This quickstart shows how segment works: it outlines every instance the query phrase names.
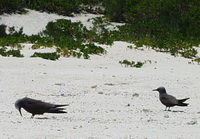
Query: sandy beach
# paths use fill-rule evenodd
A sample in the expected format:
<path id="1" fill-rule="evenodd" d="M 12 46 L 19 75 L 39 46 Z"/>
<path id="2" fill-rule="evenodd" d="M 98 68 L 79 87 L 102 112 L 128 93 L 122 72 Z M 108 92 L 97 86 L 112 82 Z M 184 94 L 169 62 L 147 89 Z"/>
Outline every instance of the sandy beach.
<path id="1" fill-rule="evenodd" d="M 126 47 L 135 44 L 117 41 L 111 46 L 99 45 L 106 49 L 107 54 L 103 55 L 91 55 L 90 59 L 86 60 L 82 58 L 69 58 L 61 57 L 56 61 L 52 61 L 39 58 L 29 58 L 35 52 L 55 52 L 55 49 L 46 48 L 33 50 L 31 48 L 32 44 L 23 44 L 24 48 L 20 51 L 25 57 L 21 58 L 7 57 L 0 56 L 0 107 L 0 129 L 1 133 L 0 138 L 5 139 L 21 139 L 25 138 L 34 139 L 78 139 L 82 138 L 97 139 L 132 139 L 153 139 L 157 138 L 164 139 L 174 138 L 187 139 L 189 138 L 196 139 L 200 137 L 200 92 L 200 66 L 197 62 L 191 63 L 191 59 L 187 59 L 182 57 L 175 57 L 167 53 L 158 52 L 146 47 L 130 49 Z M 0 16 L 0 24 L 4 24 L 8 26 L 15 26 L 17 30 L 22 26 L 26 35 L 36 34 L 44 29 L 48 22 L 63 18 L 75 21 L 80 21 L 89 28 L 92 24 L 86 19 L 94 17 L 98 15 L 86 14 L 77 15 L 74 17 L 66 17 L 53 14 L 42 13 L 30 10 L 27 14 L 23 15 L 13 14 Z M 64 114 L 51 114 L 37 115 L 31 120 L 31 114 L 22 109 L 23 118 L 19 113 L 14 106 L 15 101 L 26 96 L 31 98 L 38 99 L 51 103 L 64 104 L 70 104 L 66 108 L 68 113 Z M 151 91 L 163 85 L 168 93 L 178 98 L 185 98 L 190 97 L 188 107 L 172 107 L 170 111 L 164 111 L 165 107 L 159 100 L 159 93 Z M 118 63 L 125 59 L 132 61 L 147 61 L 142 68 L 138 68 L 126 67 Z"/>

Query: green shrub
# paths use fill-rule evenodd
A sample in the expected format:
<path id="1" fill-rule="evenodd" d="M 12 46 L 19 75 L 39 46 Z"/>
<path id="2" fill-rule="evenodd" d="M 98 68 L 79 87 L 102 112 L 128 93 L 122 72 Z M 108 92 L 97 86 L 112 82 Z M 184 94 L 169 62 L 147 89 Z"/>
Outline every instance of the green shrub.
<path id="1" fill-rule="evenodd" d="M 10 13 L 8 14 L 15 12 L 22 13 L 27 12 L 23 9 L 26 3 L 26 0 L 1 0 L 0 3 L 0 14 L 6 13 Z"/>
<path id="2" fill-rule="evenodd" d="M 114 32 L 115 40 L 119 40 L 134 43 L 138 47 L 145 45 L 154 49 L 157 50 L 168 52 L 175 56 L 180 53 L 184 57 L 188 58 L 195 57 L 198 52 L 192 46 L 198 46 L 200 42 L 200 37 L 199 19 L 200 15 L 198 11 L 200 10 L 199 6 L 197 6 L 200 2 L 200 1 L 196 0 L 186 1 L 172 1 L 168 0 L 164 1 L 153 0 L 151 1 L 129 0 L 121 1 L 123 0 L 113 0 L 109 1 L 105 0 L 102 2 L 106 9 L 106 16 L 113 21 L 123 21 L 127 23 L 122 26 L 118 27 L 119 31 Z M 121 9 L 119 13 L 116 9 Z"/>
<path id="3" fill-rule="evenodd" d="M 197 58 L 191 61 L 196 61 L 199 65 L 200 61 L 200 58 Z"/>
<path id="4" fill-rule="evenodd" d="M 6 49 L 7 48 L 4 47 L 0 48 L 0 55 L 5 56 L 3 57 L 7 56 Z"/>
<path id="5" fill-rule="evenodd" d="M 130 45 L 128 46 L 127 47 L 127 48 L 132 49 L 134 48 L 132 47 L 134 46 Z"/>
<path id="6" fill-rule="evenodd" d="M 6 25 L 1 24 L 0 27 L 0 38 L 5 37 L 7 36 L 6 29 Z"/>
<path id="7" fill-rule="evenodd" d="M 36 44 L 34 44 L 34 46 L 33 44 L 31 48 L 34 49 L 39 49 L 40 47 L 40 45 Z"/>
<path id="8" fill-rule="evenodd" d="M 85 59 L 87 59 L 90 57 L 89 54 L 96 54 L 103 53 L 106 51 L 101 47 L 97 46 L 92 43 L 85 43 L 89 40 L 90 41 L 89 35 L 87 35 L 91 32 L 79 22 L 74 22 L 73 24 L 70 20 L 60 19 L 55 22 L 49 22 L 47 26 L 46 25 L 46 30 L 40 33 L 46 38 L 51 38 L 53 45 L 57 46 L 57 52 L 61 52 L 63 56 L 67 56 L 67 57 L 71 56 L 71 55 L 75 57 L 76 55 L 79 59 L 82 54 Z M 96 35 L 97 37 L 97 34 L 94 33 L 94 37 Z"/>
<path id="9" fill-rule="evenodd" d="M 142 62 L 137 62 L 134 66 L 134 67 L 139 68 L 140 68 L 145 64 Z"/>
<path id="10" fill-rule="evenodd" d="M 109 17 L 112 21 L 119 22 L 124 21 L 124 8 L 127 8 L 124 6 L 125 2 L 124 0 L 103 0 L 103 2 L 102 3 L 106 10 L 105 12 L 107 17 Z"/>
<path id="11" fill-rule="evenodd" d="M 88 31 L 87 36 L 87 37 L 90 41 L 97 42 L 100 44 L 112 45 L 115 39 L 113 33 L 114 35 L 113 31 L 111 31 L 107 28 L 110 24 L 110 22 L 104 18 L 102 17 L 97 17 L 95 18 L 90 19 L 87 21 L 92 21 L 93 25 L 93 27 Z"/>
<path id="12" fill-rule="evenodd" d="M 18 43 L 20 43 L 25 42 L 27 38 L 26 39 L 26 35 L 23 34 L 23 28 L 19 28 L 21 29 L 18 31 L 15 30 L 15 27 L 9 27 L 8 32 L 9 30 L 9 34 L 7 34 L 5 30 L 6 28 L 6 26 L 2 24 L 1 26 L 0 24 L 0 33 L 1 31 L 0 35 L 1 33 L 0 38 L 0 46 L 11 46 L 16 47 L 14 46 L 19 46 Z"/>
<path id="13" fill-rule="evenodd" d="M 80 4 L 80 0 L 71 0 L 73 1 L 67 0 L 68 1 L 64 0 L 29 0 L 29 2 L 27 4 L 27 8 L 30 8 L 36 10 L 43 11 L 51 13 L 56 13 L 64 15 L 69 15 L 73 12 L 77 12 L 78 8 Z"/>
<path id="14" fill-rule="evenodd" d="M 14 27 L 10 27 L 9 30 L 9 34 L 5 34 L 5 27 L 3 24 L 0 29 L 4 32 L 4 36 L 2 32 L 2 38 L 0 38 L 0 46 L 12 46 L 14 47 L 19 46 L 19 43 L 30 42 L 35 44 L 32 47 L 32 49 L 36 49 L 40 47 L 41 46 L 47 47 L 51 47 L 56 46 L 57 48 L 57 52 L 63 54 L 61 55 L 66 56 L 68 57 L 72 55 L 72 56 L 80 58 L 82 56 L 86 59 L 88 59 L 90 54 L 98 54 L 107 52 L 103 49 L 103 48 L 92 43 L 90 34 L 92 31 L 89 30 L 79 22 L 75 22 L 73 23 L 69 20 L 60 19 L 55 22 L 49 22 L 47 25 L 45 30 L 41 32 L 37 35 L 28 36 L 23 34 L 23 28 L 22 28 L 18 31 L 16 31 Z M 93 32 L 93 36 L 91 37 L 97 36 L 96 38 L 98 37 L 97 33 Z"/>
<path id="15" fill-rule="evenodd" d="M 24 57 L 20 52 L 20 50 L 10 50 L 6 52 L 7 54 L 7 56 L 13 55 L 11 56 L 15 57 Z"/>
<path id="16" fill-rule="evenodd" d="M 56 53 L 57 52 L 47 53 L 42 53 L 36 52 L 30 57 L 40 57 L 44 59 L 52 60 L 56 60 L 61 56 Z"/>
<path id="17" fill-rule="evenodd" d="M 122 64 L 126 66 L 124 67 L 128 67 L 128 66 L 132 67 L 141 68 L 144 64 L 144 62 L 139 62 L 135 63 L 134 61 L 131 62 L 127 60 L 122 60 L 124 61 L 119 61 L 120 64 L 122 65 Z"/>
<path id="18" fill-rule="evenodd" d="M 4 56 L 4 57 L 8 56 L 7 57 L 9 56 L 18 57 L 24 57 L 20 52 L 20 50 L 14 50 L 12 49 L 8 51 L 6 51 L 6 47 L 2 47 L 1 49 L 0 47 L 0 55 Z"/>

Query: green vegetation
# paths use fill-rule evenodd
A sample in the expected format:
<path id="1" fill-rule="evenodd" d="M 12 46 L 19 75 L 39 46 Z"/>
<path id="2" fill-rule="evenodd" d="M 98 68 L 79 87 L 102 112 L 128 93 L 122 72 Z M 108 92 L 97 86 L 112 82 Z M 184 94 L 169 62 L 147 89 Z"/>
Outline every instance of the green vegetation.
<path id="1" fill-rule="evenodd" d="M 27 11 L 24 10 L 24 6 L 26 2 L 26 0 L 1 0 L 0 3 L 0 14 L 6 13 L 10 13 L 9 14 L 14 12 L 23 13 Z"/>
<path id="2" fill-rule="evenodd" d="M 136 62 L 133 61 L 131 62 L 127 60 L 122 60 L 124 61 L 119 61 L 120 64 L 122 65 L 122 64 L 126 66 L 124 67 L 128 67 L 128 66 L 132 67 L 141 68 L 144 64 L 144 62 L 140 62 L 140 61 L 136 63 Z"/>
<path id="3" fill-rule="evenodd" d="M 0 48 L 0 55 L 4 56 L 5 57 L 13 56 L 14 57 L 24 57 L 20 52 L 20 50 L 8 50 L 7 52 L 5 47 L 1 47 L 3 48 Z"/>
<path id="4" fill-rule="evenodd" d="M 133 46 L 131 45 L 130 46 L 126 46 L 128 47 L 126 48 L 133 49 Z"/>
<path id="5" fill-rule="evenodd" d="M 49 53 L 40 53 L 36 52 L 30 57 L 40 57 L 44 59 L 51 60 L 56 60 L 61 56 L 55 52 Z"/>
<path id="6" fill-rule="evenodd" d="M 25 38 L 25 35 L 23 33 L 23 28 L 19 28 L 21 29 L 18 31 L 16 31 L 14 27 L 9 27 L 8 32 L 9 30 L 9 34 L 6 33 L 6 26 L 4 25 L 0 25 L 0 33 L 1 31 L 0 35 L 1 33 L 0 38 L 0 46 L 13 46 L 13 47 L 18 45 L 19 43 L 24 42 Z"/>
<path id="7" fill-rule="evenodd" d="M 35 0 L 33 1 L 29 1 L 29 3 L 27 3 L 27 7 L 35 10 L 48 12 L 51 13 L 56 13 L 64 15 L 69 15 L 73 12 L 77 12 L 80 2 L 79 2 L 76 0 L 71 1 L 69 0 L 65 1 L 67 0 Z"/>
<path id="8" fill-rule="evenodd" d="M 192 60 L 192 62 L 195 61 L 199 64 L 200 62 L 200 58 L 195 58 L 197 59 Z"/>
<path id="9" fill-rule="evenodd" d="M 25 57 L 20 53 L 21 45 L 18 43 L 20 43 L 20 39 L 23 37 L 22 31 L 23 33 L 23 29 L 21 27 L 19 31 L 15 31 L 15 28 L 14 27 L 10 27 L 9 30 L 9 35 L 7 35 L 6 30 L 5 31 L 6 27 L 5 25 L 0 25 L 0 55 L 5 56 L 21 57 Z M 11 46 L 11 50 L 6 51 L 7 48 L 4 46 Z M 15 47 L 18 49 L 16 50 L 12 49 Z"/>
<path id="10" fill-rule="evenodd" d="M 165 51 L 169 52 L 173 55 L 181 54 L 182 56 L 187 58 L 191 58 L 196 56 L 197 52 L 194 46 L 198 46 L 200 42 L 200 32 L 199 21 L 200 23 L 199 7 L 200 1 L 196 0 L 187 1 L 169 0 L 162 1 L 154 0 L 148 0 L 143 1 L 137 0 L 104 0 L 107 1 L 106 5 L 106 17 L 113 21 L 122 21 L 126 23 L 124 26 L 120 26 L 116 36 L 117 36 L 118 40 L 127 41 L 133 43 L 138 47 L 145 45 L 154 49 L 158 51 Z M 119 13 L 117 13 L 117 9 L 121 9 Z"/>
<path id="11" fill-rule="evenodd" d="M 107 17 L 112 21 L 119 22 L 124 21 L 125 11 L 124 13 L 125 8 L 127 8 L 131 6 L 131 5 L 128 6 L 127 4 L 125 7 L 125 2 L 126 4 L 128 0 L 103 0 L 102 6 L 103 5 L 105 7 L 106 11 L 105 10 L 106 17 Z M 132 1 L 134 0 L 130 0 L 128 1 Z"/>
<path id="12" fill-rule="evenodd" d="M 0 39 L 0 46 L 8 46 L 15 47 L 19 46 L 19 43 L 30 42 L 35 44 L 32 47 L 32 49 L 37 49 L 41 47 L 41 46 L 48 47 L 53 47 L 53 46 L 57 47 L 57 53 L 61 54 L 64 56 L 70 57 L 71 56 L 79 58 L 83 55 L 83 58 L 88 59 L 90 58 L 89 54 L 102 54 L 106 53 L 105 49 L 99 46 L 97 46 L 92 42 L 97 41 L 101 41 L 101 43 L 109 43 L 106 41 L 102 42 L 100 38 L 105 38 L 105 34 L 100 34 L 102 33 L 97 34 L 96 31 L 96 27 L 94 27 L 90 30 L 89 30 L 80 22 L 76 22 L 72 23 L 70 20 L 60 19 L 55 22 L 49 22 L 47 25 L 45 30 L 41 32 L 37 35 L 28 36 L 24 34 L 23 33 L 23 28 L 22 28 L 18 31 L 16 31 L 14 27 L 10 27 L 9 30 L 9 34 L 6 34 L 6 30 L 5 32 L 6 26 L 1 24 L 0 29 L 2 33 Z M 55 59 L 53 58 L 48 58 L 51 59 Z M 34 55 L 37 56 L 39 55 Z"/>
<path id="13" fill-rule="evenodd" d="M 108 30 L 107 28 L 110 24 L 111 25 L 109 21 L 104 18 L 100 17 L 96 17 L 96 18 L 89 19 L 88 21 L 92 21 L 93 26 L 89 32 L 88 33 L 88 37 L 90 41 L 97 42 L 100 44 L 112 45 L 115 39 L 114 37 L 116 36 L 113 35 L 115 31 Z"/>
<path id="14" fill-rule="evenodd" d="M 195 49 L 200 43 L 200 12 L 200 1 L 198 0 L 183 1 L 177 0 L 167 0 L 163 1 L 153 0 L 99 0 L 101 1 L 93 0 L 76 0 L 72 1 L 58 0 L 11 0 L 2 0 L 0 3 L 0 14 L 5 13 L 19 12 L 23 13 L 26 12 L 23 8 L 30 8 L 35 10 L 44 11 L 51 13 L 56 13 L 64 15 L 71 15 L 72 12 L 79 13 L 83 10 L 89 12 L 95 13 L 101 12 L 105 15 L 102 19 L 101 17 L 90 19 L 93 23 L 94 27 L 89 30 L 79 22 L 72 23 L 71 21 L 62 19 L 55 22 L 51 22 L 46 26 L 46 30 L 37 35 L 27 36 L 23 34 L 23 28 L 16 32 L 14 28 L 9 29 L 10 33 L 6 34 L 4 25 L 0 25 L 0 46 L 9 46 L 16 47 L 19 43 L 26 42 L 34 43 L 33 49 L 38 49 L 40 46 L 49 47 L 57 46 L 57 53 L 67 57 L 71 56 L 79 58 L 82 56 L 86 59 L 88 59 L 90 54 L 101 54 L 106 53 L 104 49 L 94 44 L 96 42 L 102 44 L 112 45 L 114 41 L 124 41 L 134 43 L 138 47 L 146 46 L 152 48 L 157 51 L 170 53 L 174 56 L 180 55 L 186 58 L 195 58 L 197 54 L 197 50 Z M 126 25 L 119 26 L 114 30 L 109 30 L 108 27 L 111 23 L 107 21 L 123 22 Z M 101 4 L 105 9 L 103 12 L 100 7 L 94 7 Z M 131 49 L 133 47 L 127 47 Z"/>
<path id="15" fill-rule="evenodd" d="M 51 39 L 47 42 L 50 42 L 49 45 L 53 45 L 57 46 L 57 51 L 58 53 L 62 53 L 63 56 L 67 56 L 68 57 L 72 55 L 72 56 L 80 58 L 81 56 L 82 54 L 84 58 L 87 59 L 90 57 L 89 54 L 98 54 L 105 53 L 105 51 L 102 47 L 96 46 L 96 45 L 92 43 L 92 37 L 96 37 L 97 39 L 98 35 L 95 31 L 91 30 L 87 30 L 87 28 L 80 23 L 82 22 L 76 22 L 72 23 L 70 20 L 60 19 L 55 22 L 49 22 L 44 31 L 40 33 L 42 37 L 46 39 L 50 38 Z M 41 45 L 43 45 L 47 44 L 45 41 L 44 44 Z M 42 44 L 36 43 L 40 45 Z"/>
<path id="16" fill-rule="evenodd" d="M 7 13 L 26 13 L 25 7 L 26 8 L 28 8 L 34 10 L 46 12 L 51 13 L 55 13 L 63 15 L 71 15 L 72 12 L 76 13 L 80 13 L 83 10 L 89 12 L 97 13 L 96 12 L 97 11 L 102 12 L 102 11 L 99 7 L 93 8 L 93 6 L 95 6 L 99 5 L 102 1 L 102 0 L 63 0 L 1 0 L 0 3 L 0 14 Z M 95 8 L 95 11 L 94 10 Z"/>

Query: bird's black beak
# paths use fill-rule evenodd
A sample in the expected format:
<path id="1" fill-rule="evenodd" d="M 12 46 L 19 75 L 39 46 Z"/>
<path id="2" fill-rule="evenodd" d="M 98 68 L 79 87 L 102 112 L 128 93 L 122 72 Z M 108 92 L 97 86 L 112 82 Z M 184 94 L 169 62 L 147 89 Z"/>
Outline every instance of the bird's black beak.
<path id="1" fill-rule="evenodd" d="M 21 111 L 21 107 L 16 106 L 16 108 L 19 112 L 22 117 L 23 117 Z"/>
<path id="2" fill-rule="evenodd" d="M 155 90 L 151 90 L 154 91 L 159 91 L 157 89 L 153 89 Z"/>
<path id="3" fill-rule="evenodd" d="M 21 112 L 21 108 L 19 108 L 19 112 L 22 117 L 23 117 Z"/>

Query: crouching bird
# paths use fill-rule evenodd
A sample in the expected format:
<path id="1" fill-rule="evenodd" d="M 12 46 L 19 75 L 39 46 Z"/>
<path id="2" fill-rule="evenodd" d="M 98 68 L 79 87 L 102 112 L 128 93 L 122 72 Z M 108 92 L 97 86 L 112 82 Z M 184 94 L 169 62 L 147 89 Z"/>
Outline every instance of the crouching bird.
<path id="1" fill-rule="evenodd" d="M 165 88 L 163 87 L 159 87 L 159 88 L 152 90 L 154 91 L 158 91 L 159 93 L 159 98 L 162 104 L 166 106 L 166 110 L 165 108 L 166 111 L 168 106 L 168 111 L 170 111 L 170 107 L 177 106 L 187 106 L 190 104 L 186 103 L 182 103 L 189 99 L 190 98 L 180 99 L 176 99 L 174 96 L 170 95 L 167 94 Z"/>
<path id="2" fill-rule="evenodd" d="M 23 108 L 28 112 L 32 114 L 31 118 L 35 117 L 33 116 L 37 114 L 40 115 L 38 114 L 51 113 L 67 113 L 64 108 L 60 108 L 64 106 L 69 106 L 69 104 L 59 105 L 48 103 L 44 102 L 40 100 L 31 99 L 31 98 L 26 97 L 21 99 L 20 99 L 15 102 L 15 106 L 16 108 L 19 112 L 22 117 L 21 108 Z"/>

